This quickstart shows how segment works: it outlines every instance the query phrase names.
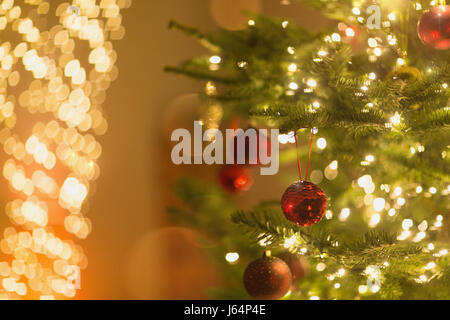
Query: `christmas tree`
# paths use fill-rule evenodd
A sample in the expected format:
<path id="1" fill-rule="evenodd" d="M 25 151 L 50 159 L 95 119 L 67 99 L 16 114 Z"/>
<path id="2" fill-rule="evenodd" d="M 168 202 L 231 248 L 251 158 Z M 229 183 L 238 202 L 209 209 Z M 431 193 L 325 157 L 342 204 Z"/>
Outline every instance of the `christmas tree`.
<path id="1" fill-rule="evenodd" d="M 445 218 L 449 211 L 450 175 L 449 157 L 450 125 L 449 107 L 450 97 L 450 6 L 441 1 L 340 1 L 304 0 L 336 22 L 334 29 L 311 33 L 283 19 L 254 15 L 250 16 L 247 27 L 238 31 L 223 30 L 209 34 L 173 21 L 169 27 L 181 31 L 197 40 L 211 52 L 208 56 L 194 57 L 176 67 L 168 67 L 167 71 L 185 75 L 205 82 L 206 88 L 200 96 L 207 107 L 201 121 L 209 129 L 236 128 L 235 124 L 255 128 L 276 128 L 280 130 L 280 174 L 272 178 L 284 181 L 287 190 L 285 194 L 276 194 L 248 210 L 239 209 L 236 192 L 244 196 L 253 181 L 248 167 L 224 165 L 216 184 L 212 185 L 199 180 L 182 178 L 174 189 L 183 204 L 169 210 L 176 222 L 198 229 L 216 243 L 208 251 L 216 260 L 225 280 L 223 287 L 210 289 L 211 298 L 315 299 L 450 299 L 448 223 Z"/>

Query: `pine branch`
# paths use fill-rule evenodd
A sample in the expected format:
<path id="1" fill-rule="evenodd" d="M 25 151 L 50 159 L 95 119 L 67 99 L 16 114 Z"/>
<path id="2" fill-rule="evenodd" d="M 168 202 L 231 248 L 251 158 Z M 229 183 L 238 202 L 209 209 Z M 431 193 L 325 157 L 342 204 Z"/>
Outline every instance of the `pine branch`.
<path id="1" fill-rule="evenodd" d="M 366 234 L 358 240 L 346 243 L 338 241 L 337 238 L 323 231 L 307 231 L 288 222 L 279 214 L 264 212 L 251 212 L 245 213 L 241 211 L 232 215 L 232 221 L 237 224 L 244 226 L 249 233 L 252 240 L 257 243 L 262 241 L 266 246 L 275 248 L 282 247 L 286 240 L 295 237 L 297 240 L 291 244 L 290 249 L 296 251 L 304 248 L 308 249 L 309 254 L 316 255 L 324 255 L 339 264 L 357 273 L 361 272 L 369 265 L 381 264 L 387 260 L 403 259 L 406 255 L 410 256 L 422 254 L 422 248 L 419 246 L 410 245 L 398 242 L 395 235 L 382 231 L 373 231 Z"/>

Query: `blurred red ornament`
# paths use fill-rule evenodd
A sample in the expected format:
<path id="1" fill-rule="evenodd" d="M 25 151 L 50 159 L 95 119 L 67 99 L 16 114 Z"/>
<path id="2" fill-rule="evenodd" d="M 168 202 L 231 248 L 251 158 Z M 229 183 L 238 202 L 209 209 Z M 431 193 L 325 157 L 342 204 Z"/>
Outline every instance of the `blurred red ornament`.
<path id="1" fill-rule="evenodd" d="M 270 157 L 271 153 L 271 144 L 270 140 L 266 135 L 260 134 L 257 130 L 253 129 L 247 129 L 256 131 L 256 150 L 252 150 L 250 147 L 250 140 L 245 134 L 243 130 L 235 136 L 233 140 L 234 159 L 234 163 L 238 164 L 238 152 L 245 153 L 245 163 L 239 163 L 239 164 L 252 165 L 261 165 L 264 159 L 261 155 L 265 156 Z M 238 143 L 239 140 L 244 141 L 244 146 Z"/>
<path id="2" fill-rule="evenodd" d="M 327 201 L 326 194 L 316 185 L 310 182 L 304 181 L 298 181 L 289 186 L 283 195 L 281 200 L 282 210 L 288 220 L 299 226 L 306 227 L 316 224 L 323 218 L 327 208 Z"/>
<path id="3" fill-rule="evenodd" d="M 248 191 L 253 184 L 253 179 L 250 173 L 246 168 L 242 166 L 232 165 L 225 165 L 221 170 L 219 174 L 219 178 L 221 186 L 228 191 L 231 192 Z"/>
<path id="4" fill-rule="evenodd" d="M 249 264 L 244 273 L 244 285 L 249 295 L 256 299 L 279 299 L 286 295 L 291 287 L 292 281 L 292 275 L 289 266 L 282 260 L 280 258 L 265 256 Z"/>
<path id="5" fill-rule="evenodd" d="M 301 279 L 306 275 L 308 268 L 308 266 L 306 260 L 297 254 L 292 253 L 288 251 L 285 251 L 277 255 L 277 257 L 283 260 L 289 267 L 291 271 L 292 277 L 292 282 L 297 281 Z"/>
<path id="6" fill-rule="evenodd" d="M 446 50 L 450 48 L 450 5 L 441 5 L 431 9 L 423 14 L 419 21 L 418 26 L 418 31 L 419 37 L 422 41 L 426 45 L 435 49 L 442 50 Z"/>

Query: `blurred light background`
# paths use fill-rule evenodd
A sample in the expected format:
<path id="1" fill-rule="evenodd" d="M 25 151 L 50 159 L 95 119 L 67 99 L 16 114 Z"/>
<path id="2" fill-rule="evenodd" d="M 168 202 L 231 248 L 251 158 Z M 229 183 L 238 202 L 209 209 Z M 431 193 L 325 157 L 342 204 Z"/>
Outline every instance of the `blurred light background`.
<path id="1" fill-rule="evenodd" d="M 172 226 L 166 217 L 166 207 L 176 202 L 171 193 L 170 186 L 177 178 L 187 174 L 214 179 L 214 168 L 194 167 L 175 167 L 170 162 L 170 134 L 173 129 L 192 125 L 198 105 L 195 94 L 204 89 L 204 84 L 182 77 L 164 73 L 164 66 L 177 64 L 184 59 L 207 52 L 194 41 L 179 32 L 167 30 L 168 21 L 172 19 L 205 31 L 214 31 L 220 27 L 236 29 L 247 22 L 248 18 L 241 12 L 245 10 L 286 18 L 302 26 L 317 30 L 331 23 L 317 13 L 296 4 L 285 5 L 286 0 L 133 0 L 132 7 L 124 11 L 125 38 L 115 43 L 115 49 L 118 54 L 119 76 L 108 91 L 104 105 L 109 125 L 108 133 L 100 138 L 104 150 L 100 160 L 101 175 L 87 215 L 92 221 L 93 227 L 91 235 L 82 243 L 89 260 L 89 266 L 82 276 L 82 291 L 77 297 L 83 299 L 195 299 L 206 298 L 205 289 L 221 281 L 197 244 L 196 231 Z M 253 197 L 264 197 L 269 192 L 261 181 L 260 186 L 247 195 L 244 201 L 251 201 Z M 2 227 L 8 224 L 3 214 L 0 220 Z"/>

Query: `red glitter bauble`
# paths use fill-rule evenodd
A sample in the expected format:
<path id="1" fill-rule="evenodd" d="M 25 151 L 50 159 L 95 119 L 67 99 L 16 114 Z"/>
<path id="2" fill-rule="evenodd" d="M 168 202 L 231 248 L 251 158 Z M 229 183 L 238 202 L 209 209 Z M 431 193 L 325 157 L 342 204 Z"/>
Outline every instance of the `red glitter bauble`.
<path id="1" fill-rule="evenodd" d="M 253 184 L 253 179 L 250 173 L 246 168 L 242 166 L 232 165 L 227 165 L 222 168 L 219 174 L 219 178 L 221 186 L 229 192 L 248 191 Z"/>
<path id="2" fill-rule="evenodd" d="M 272 300 L 282 298 L 288 292 L 291 287 L 292 281 L 292 275 L 289 266 L 282 260 L 278 258 L 264 256 L 264 257 L 254 261 L 248 265 L 244 273 L 244 285 L 249 295 L 256 299 Z"/>
<path id="3" fill-rule="evenodd" d="M 316 224 L 323 218 L 327 208 L 327 201 L 326 194 L 316 185 L 310 182 L 304 181 L 298 181 L 289 186 L 283 195 L 281 200 L 282 210 L 288 220 L 299 226 L 306 227 Z"/>
<path id="4" fill-rule="evenodd" d="M 431 9 L 423 14 L 419 21 L 418 26 L 418 32 L 419 36 L 423 43 L 435 49 L 442 50 L 446 50 L 450 48 L 450 5 L 441 5 Z"/>

